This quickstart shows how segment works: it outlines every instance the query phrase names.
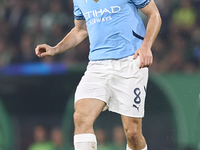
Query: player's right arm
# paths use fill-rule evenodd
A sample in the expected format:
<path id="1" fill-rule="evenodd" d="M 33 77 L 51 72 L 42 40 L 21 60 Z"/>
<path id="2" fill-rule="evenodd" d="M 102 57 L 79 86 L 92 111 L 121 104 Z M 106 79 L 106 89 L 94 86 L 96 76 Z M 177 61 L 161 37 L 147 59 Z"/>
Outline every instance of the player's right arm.
<path id="1" fill-rule="evenodd" d="M 83 41 L 88 35 L 86 24 L 86 21 L 84 20 L 76 20 L 75 18 L 75 27 L 64 37 L 62 41 L 59 42 L 56 46 L 52 47 L 46 44 L 43 44 L 39 45 L 35 48 L 35 52 L 37 56 L 43 58 L 41 57 L 48 56 L 53 56 L 57 54 L 61 53 L 70 49 L 74 47 Z"/>

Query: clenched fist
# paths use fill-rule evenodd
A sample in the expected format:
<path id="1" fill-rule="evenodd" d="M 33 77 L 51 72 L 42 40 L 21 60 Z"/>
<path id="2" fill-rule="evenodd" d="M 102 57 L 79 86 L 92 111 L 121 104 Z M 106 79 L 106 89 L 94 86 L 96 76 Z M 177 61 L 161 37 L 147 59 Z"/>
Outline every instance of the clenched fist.
<path id="1" fill-rule="evenodd" d="M 39 45 L 35 48 L 35 52 L 38 57 L 43 58 L 45 56 L 54 56 L 56 52 L 54 47 L 52 47 L 46 44 L 41 44 L 43 45 Z"/>

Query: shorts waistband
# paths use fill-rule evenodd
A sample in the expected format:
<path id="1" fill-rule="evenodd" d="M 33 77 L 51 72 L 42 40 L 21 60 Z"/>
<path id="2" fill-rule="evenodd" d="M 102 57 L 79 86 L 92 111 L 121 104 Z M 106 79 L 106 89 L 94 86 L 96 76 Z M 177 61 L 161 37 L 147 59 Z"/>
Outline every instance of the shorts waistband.
<path id="1" fill-rule="evenodd" d="M 97 60 L 89 61 L 92 63 L 98 62 L 96 63 L 101 62 L 106 62 L 119 61 L 128 61 L 133 60 L 133 56 L 135 55 L 131 55 L 123 58 L 117 59 L 109 59 Z"/>

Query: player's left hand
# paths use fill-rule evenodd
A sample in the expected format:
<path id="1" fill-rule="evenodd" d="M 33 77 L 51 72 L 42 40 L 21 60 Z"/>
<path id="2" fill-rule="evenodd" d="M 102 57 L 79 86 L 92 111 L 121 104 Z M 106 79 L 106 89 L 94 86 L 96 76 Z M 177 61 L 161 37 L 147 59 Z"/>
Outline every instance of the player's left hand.
<path id="1" fill-rule="evenodd" d="M 133 59 L 136 59 L 139 55 L 140 57 L 140 63 L 139 67 L 140 69 L 146 67 L 148 67 L 152 64 L 153 60 L 153 56 L 151 50 L 152 49 L 148 49 L 145 47 L 140 47 L 135 53 Z"/>

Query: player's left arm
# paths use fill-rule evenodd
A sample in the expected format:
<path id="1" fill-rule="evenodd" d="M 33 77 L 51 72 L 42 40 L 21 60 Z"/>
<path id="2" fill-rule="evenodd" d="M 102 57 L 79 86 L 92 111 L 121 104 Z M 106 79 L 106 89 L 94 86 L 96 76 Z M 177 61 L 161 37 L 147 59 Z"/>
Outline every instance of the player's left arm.
<path id="1" fill-rule="evenodd" d="M 155 0 L 151 0 L 151 2 L 146 6 L 141 9 L 141 11 L 149 18 L 146 30 L 146 33 L 142 44 L 140 48 L 136 51 L 134 55 L 134 59 L 136 59 L 139 54 L 140 57 L 140 64 L 139 68 L 148 67 L 152 64 L 153 60 L 152 51 L 151 53 L 151 48 L 153 44 L 153 43 L 156 38 L 161 26 L 161 19 L 160 14 L 154 1 Z"/>

